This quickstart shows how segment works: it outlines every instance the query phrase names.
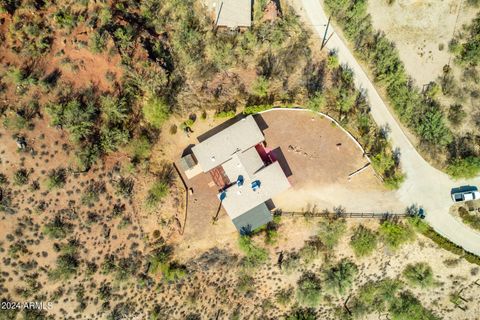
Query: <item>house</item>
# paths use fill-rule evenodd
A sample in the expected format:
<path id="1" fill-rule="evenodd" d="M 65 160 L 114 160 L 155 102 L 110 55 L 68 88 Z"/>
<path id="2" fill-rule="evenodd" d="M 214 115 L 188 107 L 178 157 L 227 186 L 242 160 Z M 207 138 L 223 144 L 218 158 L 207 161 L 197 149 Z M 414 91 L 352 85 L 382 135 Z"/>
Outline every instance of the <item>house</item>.
<path id="1" fill-rule="evenodd" d="M 220 191 L 218 196 L 224 208 L 238 230 L 242 233 L 256 229 L 272 220 L 272 216 L 266 204 L 273 197 L 288 189 L 290 184 L 281 166 L 264 147 L 265 137 L 252 115 L 241 120 L 192 147 L 192 153 L 182 158 L 181 165 L 186 174 L 187 178 L 191 178 L 200 172 L 209 173 Z"/>
<path id="2" fill-rule="evenodd" d="M 243 29 L 251 27 L 252 21 L 252 0 L 205 0 L 204 3 L 206 5 L 210 12 L 214 13 L 215 24 L 217 27 L 221 27 L 231 29 Z"/>

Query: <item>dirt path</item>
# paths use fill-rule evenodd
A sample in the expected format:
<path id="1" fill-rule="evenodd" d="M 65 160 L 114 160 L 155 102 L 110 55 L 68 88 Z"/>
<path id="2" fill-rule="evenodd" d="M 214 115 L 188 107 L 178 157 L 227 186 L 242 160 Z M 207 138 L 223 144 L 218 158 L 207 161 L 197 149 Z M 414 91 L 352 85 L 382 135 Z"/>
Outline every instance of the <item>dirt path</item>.
<path id="1" fill-rule="evenodd" d="M 390 136 L 393 147 L 398 148 L 401 152 L 402 167 L 407 177 L 405 182 L 397 193 L 400 200 L 407 206 L 416 203 L 423 206 L 428 213 L 426 219 L 436 231 L 458 245 L 471 252 L 480 255 L 480 234 L 466 226 L 449 214 L 449 209 L 452 204 L 450 197 L 450 190 L 454 187 L 465 185 L 480 185 L 480 177 L 470 180 L 454 181 L 447 175 L 429 165 L 416 150 L 390 112 L 361 66 L 356 60 L 342 39 L 335 33 L 334 28 L 330 27 L 329 32 L 334 33 L 327 45 L 327 49 L 336 49 L 340 62 L 348 65 L 354 72 L 356 86 L 365 90 L 366 94 L 371 106 L 371 113 L 377 124 L 381 126 L 388 125 L 391 130 Z M 315 0 L 301 0 L 297 9 L 306 18 L 318 37 L 323 37 L 328 19 L 319 1 Z"/>

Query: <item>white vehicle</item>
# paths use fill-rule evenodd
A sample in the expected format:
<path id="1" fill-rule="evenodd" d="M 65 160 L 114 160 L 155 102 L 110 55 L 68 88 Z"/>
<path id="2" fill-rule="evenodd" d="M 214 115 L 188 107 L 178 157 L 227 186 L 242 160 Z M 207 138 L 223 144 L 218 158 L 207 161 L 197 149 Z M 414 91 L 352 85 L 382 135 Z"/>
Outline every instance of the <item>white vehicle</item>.
<path id="1" fill-rule="evenodd" d="M 480 192 L 476 191 L 466 191 L 462 192 L 452 193 L 452 200 L 455 202 L 461 202 L 475 200 L 480 199 Z"/>

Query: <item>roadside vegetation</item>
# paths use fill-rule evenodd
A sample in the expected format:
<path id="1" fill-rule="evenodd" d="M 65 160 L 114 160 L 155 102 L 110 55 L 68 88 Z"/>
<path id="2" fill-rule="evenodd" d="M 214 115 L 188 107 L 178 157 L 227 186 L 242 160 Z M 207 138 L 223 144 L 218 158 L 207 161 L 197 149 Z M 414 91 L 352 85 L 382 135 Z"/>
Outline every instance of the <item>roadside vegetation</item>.
<path id="1" fill-rule="evenodd" d="M 476 176 L 480 171 L 480 167 L 477 160 L 480 155 L 480 151 L 476 142 L 478 135 L 466 134 L 452 130 L 446 115 L 445 108 L 439 100 L 439 94 L 448 90 L 445 83 L 440 85 L 435 82 L 430 82 L 422 91 L 417 87 L 407 74 L 395 46 L 384 33 L 373 29 L 370 17 L 367 12 L 367 0 L 357 1 L 326 0 L 325 4 L 336 21 L 340 24 L 347 39 L 351 41 L 358 57 L 370 66 L 375 81 L 385 92 L 390 104 L 398 115 L 401 121 L 415 133 L 419 141 L 419 147 L 433 162 L 442 167 L 451 175 L 456 178 Z M 458 61 L 474 61 L 475 42 L 473 35 L 458 51 Z M 462 122 L 463 110 L 453 103 L 449 118 L 453 124 Z M 449 77 L 447 67 L 443 82 Z M 472 25 L 471 31 L 474 35 L 476 28 Z"/>

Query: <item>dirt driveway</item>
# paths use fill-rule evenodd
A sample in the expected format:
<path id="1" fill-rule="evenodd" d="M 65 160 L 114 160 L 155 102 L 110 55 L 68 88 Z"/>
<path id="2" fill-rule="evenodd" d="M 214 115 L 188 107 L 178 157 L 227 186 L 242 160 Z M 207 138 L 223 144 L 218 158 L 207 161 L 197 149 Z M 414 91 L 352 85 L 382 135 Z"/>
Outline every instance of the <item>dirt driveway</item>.
<path id="1" fill-rule="evenodd" d="M 385 189 L 382 184 L 374 174 L 374 170 L 370 167 L 348 180 L 349 175 L 369 163 L 362 151 L 346 133 L 329 120 L 308 111 L 276 109 L 256 117 L 261 117 L 267 127 L 263 132 L 265 136 L 268 147 L 274 149 L 279 148 L 284 156 L 292 174 L 289 178 L 293 188 L 273 199 L 276 206 L 287 211 L 296 211 L 308 209 L 316 206 L 318 210 L 329 209 L 341 205 L 350 211 L 361 212 L 381 212 L 386 211 L 397 212 L 404 209 L 396 199 L 394 193 Z"/>

